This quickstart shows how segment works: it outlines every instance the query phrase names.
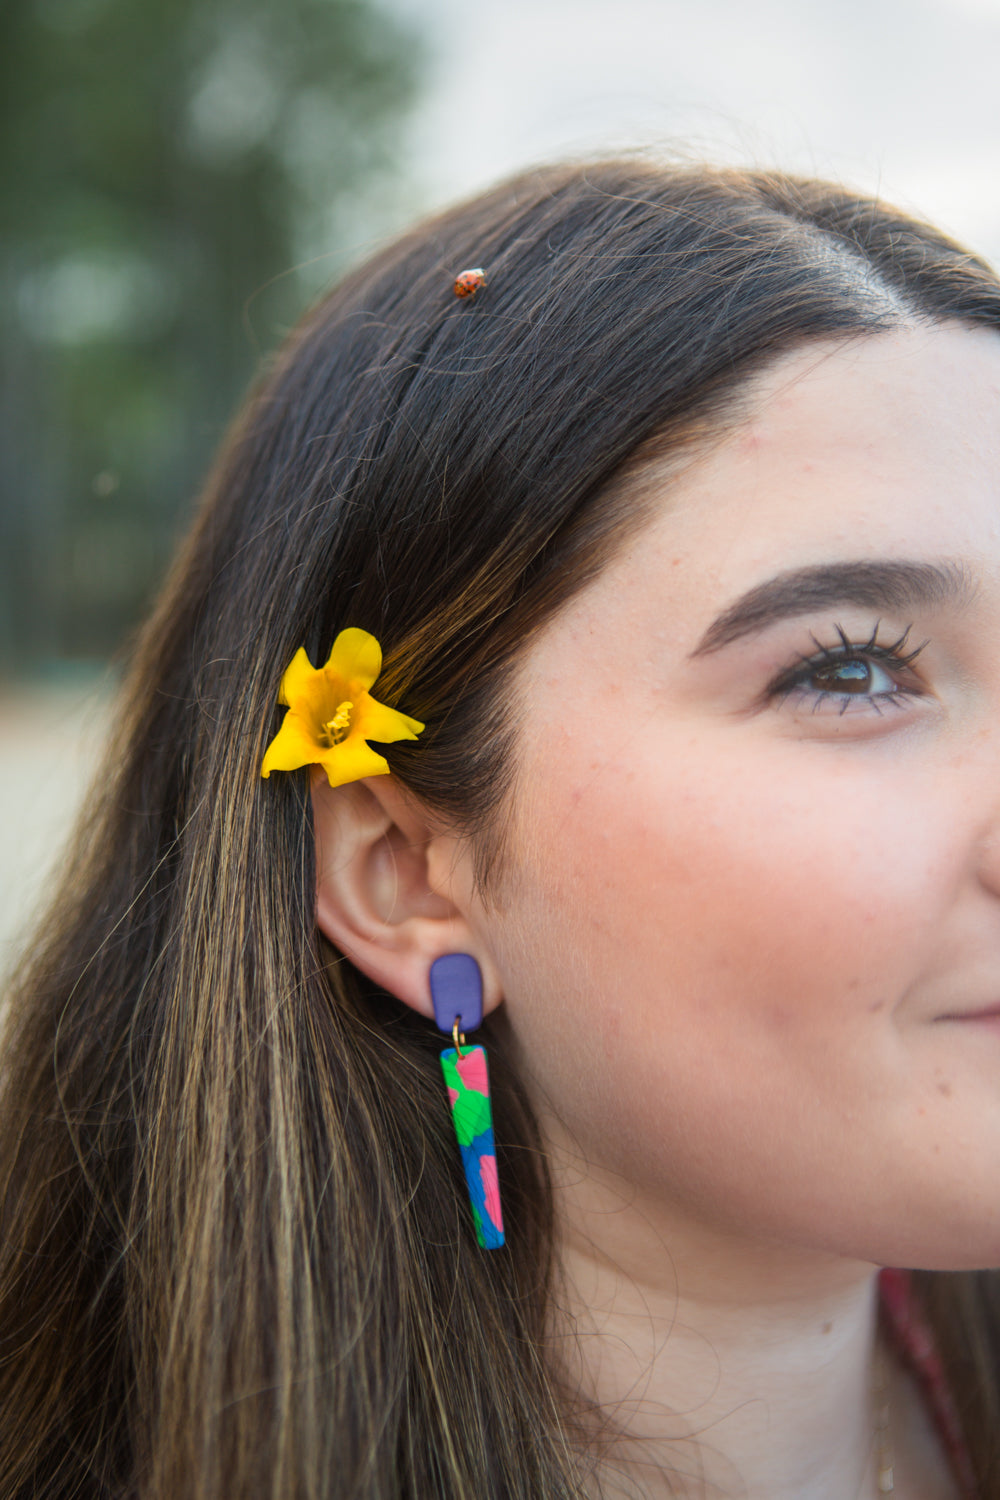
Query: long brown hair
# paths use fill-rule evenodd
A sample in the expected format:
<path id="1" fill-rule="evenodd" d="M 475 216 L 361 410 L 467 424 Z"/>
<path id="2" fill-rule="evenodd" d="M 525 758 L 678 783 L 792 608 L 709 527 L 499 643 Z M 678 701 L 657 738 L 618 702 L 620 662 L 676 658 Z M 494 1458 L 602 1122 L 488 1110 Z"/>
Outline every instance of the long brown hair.
<path id="1" fill-rule="evenodd" d="M 498 876 L 517 731 L 503 687 L 522 641 L 604 562 L 642 513 L 622 477 L 649 448 L 676 453 L 718 430 L 752 373 L 804 340 L 861 335 L 924 319 L 1000 327 L 1000 285 L 990 269 L 930 227 L 833 185 L 762 173 L 614 161 L 533 171 L 420 227 L 350 276 L 307 317 L 241 413 L 209 482 L 195 525 L 134 654 L 118 733 L 79 830 L 66 875 L 9 1002 L 0 1105 L 0 1495 L 188 1500 L 572 1496 L 588 1484 L 586 1451 L 546 1361 L 544 1332 L 552 1272 L 551 1197 L 534 1119 L 505 1058 L 502 1016 L 488 1028 L 509 1248 L 487 1255 L 476 1248 L 439 1083 L 437 1033 L 319 942 L 313 918 L 313 857 L 306 772 L 260 780 L 282 670 L 300 644 L 319 662 L 345 624 L 372 630 L 387 652 L 378 694 L 428 725 L 419 743 L 386 748 L 393 774 L 472 837 L 485 890 Z M 925 1277 L 986 1495 L 1000 1497 L 997 1289 L 992 1275 Z M 450 291 L 457 270 L 484 264 L 488 288 L 462 303 Z"/>

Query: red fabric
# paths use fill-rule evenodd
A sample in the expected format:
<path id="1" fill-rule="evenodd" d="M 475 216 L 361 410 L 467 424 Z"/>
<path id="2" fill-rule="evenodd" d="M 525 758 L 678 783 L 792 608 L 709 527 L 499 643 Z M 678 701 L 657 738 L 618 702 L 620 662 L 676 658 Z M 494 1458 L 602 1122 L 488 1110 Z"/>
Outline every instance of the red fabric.
<path id="1" fill-rule="evenodd" d="M 964 1500 L 977 1500 L 977 1489 L 970 1458 L 953 1400 L 945 1381 L 944 1371 L 931 1329 L 915 1297 L 910 1271 L 886 1267 L 879 1274 L 879 1288 L 882 1316 L 887 1333 L 899 1353 L 910 1365 L 922 1389 L 929 1412 L 936 1426 Z"/>

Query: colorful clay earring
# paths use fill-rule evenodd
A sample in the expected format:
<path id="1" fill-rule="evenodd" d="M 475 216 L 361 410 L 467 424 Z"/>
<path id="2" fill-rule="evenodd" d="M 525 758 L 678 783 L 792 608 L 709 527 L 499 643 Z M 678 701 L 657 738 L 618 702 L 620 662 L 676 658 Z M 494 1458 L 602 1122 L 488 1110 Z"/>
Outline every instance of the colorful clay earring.
<path id="1" fill-rule="evenodd" d="M 490 1250 L 504 1245 L 504 1239 L 494 1138 L 487 1058 L 482 1045 L 465 1046 L 465 1033 L 479 1026 L 482 1019 L 482 979 L 477 961 L 467 953 L 450 953 L 437 958 L 430 967 L 430 987 L 436 1023 L 439 1029 L 452 1035 L 454 1045 L 439 1054 L 465 1174 L 477 1239 L 480 1246 Z"/>

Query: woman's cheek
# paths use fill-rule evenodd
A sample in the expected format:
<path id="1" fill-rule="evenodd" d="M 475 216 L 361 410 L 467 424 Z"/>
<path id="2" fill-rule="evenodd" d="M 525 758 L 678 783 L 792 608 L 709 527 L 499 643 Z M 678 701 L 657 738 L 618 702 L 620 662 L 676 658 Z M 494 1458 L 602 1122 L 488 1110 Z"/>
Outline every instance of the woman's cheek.
<path id="1" fill-rule="evenodd" d="M 605 986 L 617 991 L 626 973 L 632 998 L 674 987 L 679 971 L 687 969 L 690 982 L 768 978 L 798 1004 L 865 975 L 876 985 L 908 967 L 898 943 L 927 942 L 927 918 L 935 903 L 934 870 L 946 872 L 947 852 L 935 849 L 935 829 L 914 816 L 904 792 L 889 788 L 878 764 L 855 768 L 853 776 L 821 759 L 813 747 L 785 746 L 784 762 L 772 745 L 745 748 L 740 756 L 725 756 L 709 741 L 666 744 L 643 765 L 588 764 L 583 777 L 550 780 L 536 837 L 537 896 L 568 942 L 585 952 Z"/>
<path id="2" fill-rule="evenodd" d="M 800 745 L 784 747 L 812 762 L 798 772 L 794 753 L 776 775 L 774 744 L 728 758 L 712 742 L 687 739 L 623 769 L 589 757 L 575 777 L 565 763 L 540 796 L 524 895 L 525 950 L 536 975 L 528 1007 L 512 996 L 517 1025 L 532 1035 L 537 1057 L 555 1058 L 567 1098 L 585 1118 L 598 1075 L 609 1096 L 639 1085 L 651 1126 L 697 1128 L 699 1112 L 744 1110 L 747 1123 L 773 1112 L 781 1099 L 794 1117 L 817 1088 L 849 1101 L 894 1044 L 895 1007 L 919 973 L 931 938 L 935 829 L 903 817 L 905 796 L 889 791 L 877 763 L 834 770 Z M 903 838 L 882 836 L 898 819 Z"/>

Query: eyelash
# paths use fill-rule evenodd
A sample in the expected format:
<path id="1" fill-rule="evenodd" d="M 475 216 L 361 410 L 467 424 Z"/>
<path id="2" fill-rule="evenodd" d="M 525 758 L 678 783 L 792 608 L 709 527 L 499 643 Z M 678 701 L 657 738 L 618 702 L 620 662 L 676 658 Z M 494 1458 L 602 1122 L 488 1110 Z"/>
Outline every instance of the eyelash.
<path id="1" fill-rule="evenodd" d="M 875 663 L 899 674 L 904 674 L 926 645 L 927 641 L 907 653 L 905 648 L 913 625 L 908 626 L 897 640 L 888 645 L 878 642 L 879 620 L 866 643 L 853 642 L 838 622 L 834 626 L 840 642 L 834 646 L 822 644 L 815 636 L 811 637 L 818 650 L 813 656 L 800 658 L 799 665 L 781 674 L 770 686 L 769 696 L 785 700 L 798 692 L 811 699 L 814 713 L 828 700 L 839 701 L 841 715 L 846 712 L 852 700 L 864 702 L 879 714 L 883 711 L 879 704 L 891 703 L 898 707 L 901 699 L 921 695 L 915 687 L 897 687 L 892 690 L 866 694 L 834 691 L 807 687 L 808 680 L 822 670 L 857 661 Z"/>

